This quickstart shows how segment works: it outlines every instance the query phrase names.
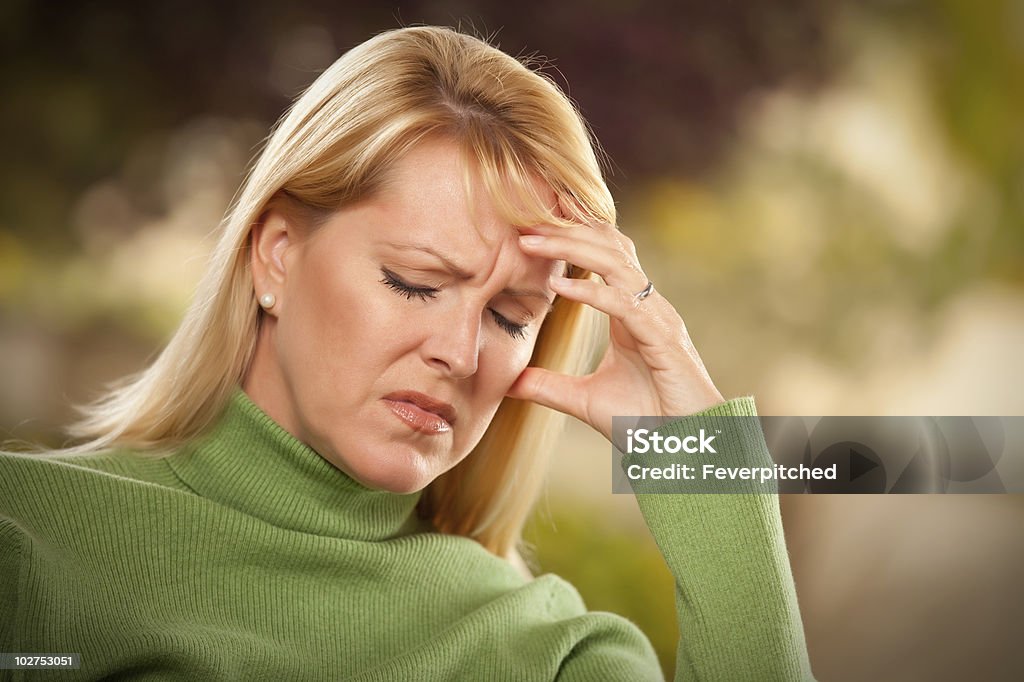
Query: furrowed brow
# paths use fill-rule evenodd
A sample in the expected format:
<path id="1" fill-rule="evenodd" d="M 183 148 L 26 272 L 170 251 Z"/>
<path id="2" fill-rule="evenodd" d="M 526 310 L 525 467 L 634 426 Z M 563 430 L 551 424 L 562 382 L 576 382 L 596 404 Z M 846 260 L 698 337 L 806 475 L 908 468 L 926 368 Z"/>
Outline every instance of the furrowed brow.
<path id="1" fill-rule="evenodd" d="M 387 243 L 397 250 L 408 250 L 424 252 L 430 254 L 441 262 L 447 270 L 460 279 L 466 280 L 471 278 L 472 274 L 449 259 L 428 245 Z M 522 289 L 510 287 L 503 289 L 502 293 L 514 297 L 527 297 L 538 298 L 547 303 L 549 312 L 553 304 L 544 291 L 533 289 Z"/>

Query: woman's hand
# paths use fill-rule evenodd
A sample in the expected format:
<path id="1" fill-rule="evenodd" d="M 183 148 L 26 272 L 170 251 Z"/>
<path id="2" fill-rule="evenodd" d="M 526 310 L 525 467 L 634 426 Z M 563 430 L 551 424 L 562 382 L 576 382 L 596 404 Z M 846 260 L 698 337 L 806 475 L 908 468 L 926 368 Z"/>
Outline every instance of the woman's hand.
<path id="1" fill-rule="evenodd" d="M 566 261 L 600 275 L 604 282 L 553 277 L 550 285 L 558 295 L 590 305 L 610 316 L 610 339 L 603 358 L 593 373 L 579 378 L 534 367 L 525 368 L 506 395 L 513 398 L 533 401 L 581 419 L 611 440 L 612 416 L 686 416 L 725 401 L 708 374 L 677 311 L 656 289 L 643 299 L 636 297 L 650 281 L 640 267 L 633 242 L 611 225 L 599 223 L 571 227 L 533 226 L 519 238 L 521 247 L 528 255 Z"/>

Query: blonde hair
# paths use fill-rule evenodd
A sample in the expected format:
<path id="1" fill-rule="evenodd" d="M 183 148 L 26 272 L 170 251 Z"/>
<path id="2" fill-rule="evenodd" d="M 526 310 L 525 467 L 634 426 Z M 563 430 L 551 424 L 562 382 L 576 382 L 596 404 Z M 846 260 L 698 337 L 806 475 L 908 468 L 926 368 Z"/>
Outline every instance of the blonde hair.
<path id="1" fill-rule="evenodd" d="M 567 97 L 546 77 L 481 40 L 447 28 L 411 27 L 382 33 L 347 52 L 314 81 L 275 126 L 221 225 L 223 231 L 191 306 L 169 344 L 148 368 L 115 384 L 95 403 L 78 409 L 83 417 L 69 428 L 70 435 L 89 440 L 64 452 L 84 453 L 118 447 L 163 453 L 203 433 L 218 417 L 249 366 L 255 346 L 260 316 L 250 269 L 249 233 L 273 199 L 285 194 L 321 216 L 374 193 L 395 161 L 426 136 L 445 135 L 461 144 L 498 208 L 512 224 L 615 222 L 615 209 L 583 120 Z M 496 554 L 507 555 L 515 548 L 545 475 L 547 452 L 565 416 L 531 403 L 505 399 L 477 447 L 457 466 L 428 485 L 419 507 L 440 531 L 472 537 Z M 592 309 L 560 298 L 542 326 L 530 364 L 575 375 L 589 370 L 594 359 L 598 317 Z M 534 189 L 533 176 L 552 189 L 571 215 L 556 216 Z"/>

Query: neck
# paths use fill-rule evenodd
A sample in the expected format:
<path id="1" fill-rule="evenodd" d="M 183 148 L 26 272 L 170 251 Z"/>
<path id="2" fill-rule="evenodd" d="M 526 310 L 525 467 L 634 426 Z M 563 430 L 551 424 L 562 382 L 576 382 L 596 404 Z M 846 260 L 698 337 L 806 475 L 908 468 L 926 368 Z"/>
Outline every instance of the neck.
<path id="1" fill-rule="evenodd" d="M 236 389 L 218 423 L 209 433 L 185 447 L 167 461 L 177 475 L 198 494 L 264 522 L 293 531 L 358 540 L 381 540 L 424 529 L 415 512 L 420 493 L 403 495 L 368 489 L 332 465 L 314 450 L 287 431 L 264 411 L 242 389 Z"/>

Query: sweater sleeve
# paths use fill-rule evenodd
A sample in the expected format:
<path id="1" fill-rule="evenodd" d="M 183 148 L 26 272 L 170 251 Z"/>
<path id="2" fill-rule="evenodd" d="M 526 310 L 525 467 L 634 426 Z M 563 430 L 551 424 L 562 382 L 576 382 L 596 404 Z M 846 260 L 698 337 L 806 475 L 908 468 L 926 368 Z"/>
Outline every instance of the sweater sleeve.
<path id="1" fill-rule="evenodd" d="M 681 632 L 677 651 L 676 680 L 813 680 L 782 527 L 777 494 L 753 493 L 709 493 L 637 494 L 638 505 L 675 579 L 677 621 Z M 665 425 L 670 431 L 696 433 L 702 417 L 757 416 L 753 397 L 741 397 Z M 757 420 L 735 420 L 742 425 L 721 436 L 732 440 L 731 448 L 753 462 L 771 460 Z"/>

